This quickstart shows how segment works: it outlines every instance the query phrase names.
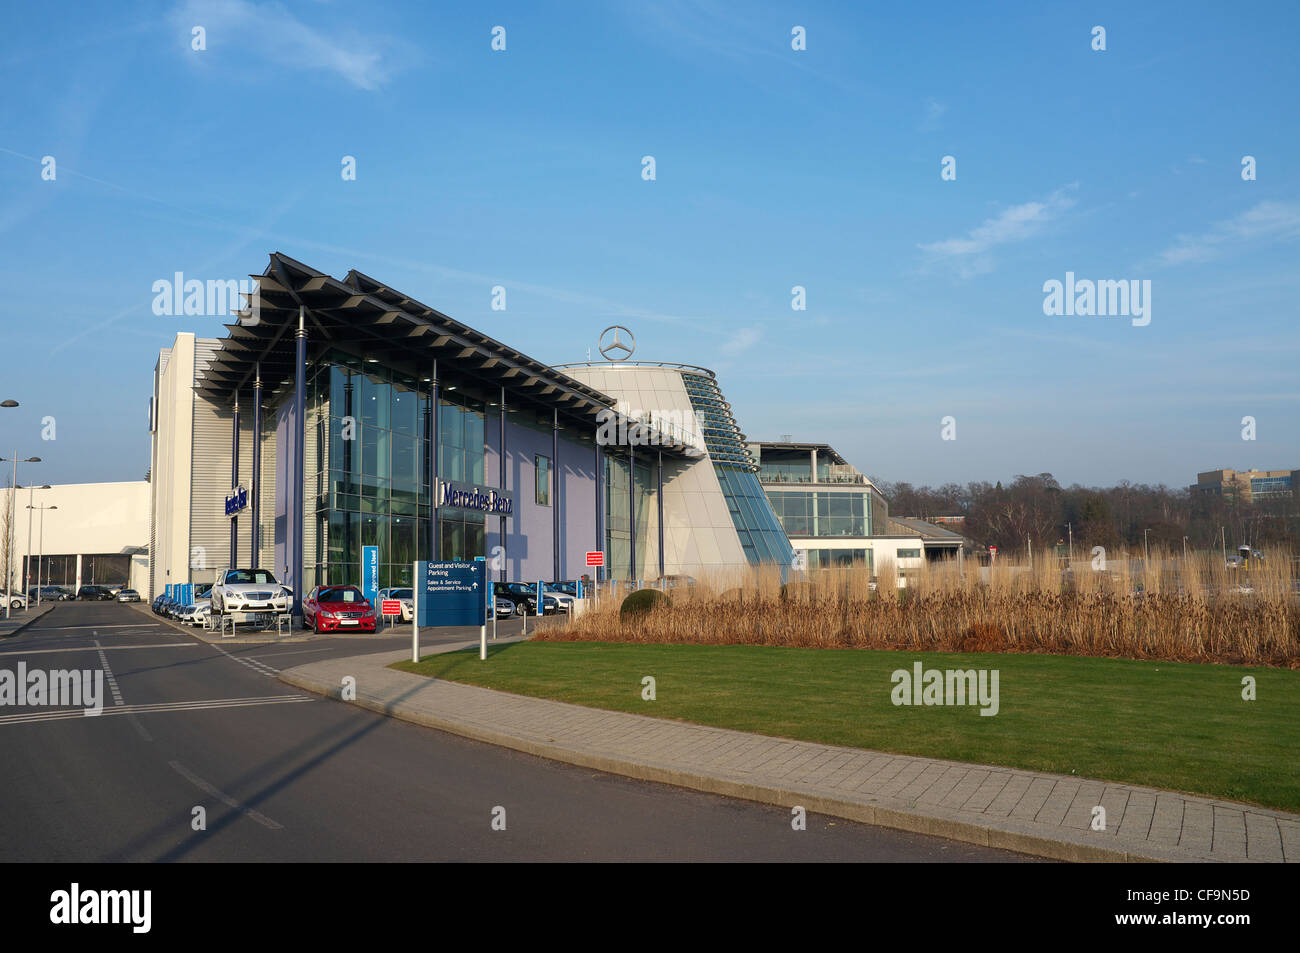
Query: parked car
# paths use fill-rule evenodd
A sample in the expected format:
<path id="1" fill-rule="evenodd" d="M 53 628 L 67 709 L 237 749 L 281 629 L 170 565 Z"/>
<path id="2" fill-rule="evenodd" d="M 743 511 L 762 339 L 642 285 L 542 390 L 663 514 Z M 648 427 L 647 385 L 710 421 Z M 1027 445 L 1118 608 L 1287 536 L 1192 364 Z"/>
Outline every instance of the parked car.
<path id="1" fill-rule="evenodd" d="M 7 605 L 11 610 L 21 609 L 25 609 L 27 605 L 27 598 L 20 593 L 6 593 L 0 594 L 0 606 Z"/>
<path id="2" fill-rule="evenodd" d="M 116 599 L 119 603 L 136 602 L 141 601 L 139 593 L 136 590 L 127 588 L 129 589 L 121 589 L 116 595 Z"/>
<path id="3" fill-rule="evenodd" d="M 697 586 L 697 581 L 693 576 L 682 574 L 670 574 L 658 578 L 648 586 L 652 588 L 670 590 L 676 588 L 691 588 Z"/>
<path id="4" fill-rule="evenodd" d="M 285 613 L 289 611 L 290 600 L 286 590 L 269 571 L 262 569 L 231 569 L 224 572 L 210 590 L 211 610 L 216 615 L 234 614 L 238 616 L 267 613 Z"/>
<path id="5" fill-rule="evenodd" d="M 28 595 L 29 602 L 49 602 L 66 601 L 72 598 L 66 590 L 58 586 L 46 585 L 39 588 L 34 586 L 29 588 Z"/>
<path id="6" fill-rule="evenodd" d="M 570 614 L 577 596 L 573 593 L 561 588 L 562 584 L 548 583 L 543 586 L 548 598 L 552 598 L 556 601 L 558 610 Z"/>
<path id="7" fill-rule="evenodd" d="M 81 587 L 77 594 L 77 599 L 83 601 L 109 601 L 113 600 L 114 596 L 109 587 L 102 585 L 86 585 Z"/>
<path id="8" fill-rule="evenodd" d="M 494 595 L 504 598 L 512 602 L 517 612 L 535 615 L 537 611 L 536 602 L 536 583 L 509 582 L 509 583 L 496 582 L 493 589 Z M 553 613 L 560 610 L 559 602 L 554 595 L 548 595 L 543 592 L 543 613 Z"/>
<path id="9" fill-rule="evenodd" d="M 154 614 L 162 614 L 162 606 L 166 599 L 165 594 L 159 594 L 153 601 L 151 607 Z"/>
<path id="10" fill-rule="evenodd" d="M 512 617 L 515 612 L 515 604 L 507 598 L 494 596 L 492 603 L 493 612 L 488 616 L 491 618 L 503 619 Z"/>
<path id="11" fill-rule="evenodd" d="M 184 624 L 198 626 L 204 625 L 209 614 L 210 604 L 208 600 L 200 600 L 193 604 L 177 607 L 175 611 L 175 619 Z"/>
<path id="12" fill-rule="evenodd" d="M 303 601 L 302 608 L 304 625 L 310 627 L 317 633 L 324 631 L 354 630 L 375 632 L 377 624 L 376 612 L 359 588 L 352 586 L 318 586 L 312 590 Z"/>

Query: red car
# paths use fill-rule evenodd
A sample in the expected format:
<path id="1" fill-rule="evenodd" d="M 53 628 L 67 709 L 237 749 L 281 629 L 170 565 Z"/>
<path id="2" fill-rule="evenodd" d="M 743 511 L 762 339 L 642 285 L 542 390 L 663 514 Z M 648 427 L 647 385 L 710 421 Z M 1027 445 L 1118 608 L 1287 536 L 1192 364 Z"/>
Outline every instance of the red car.
<path id="1" fill-rule="evenodd" d="M 351 586 L 318 586 L 311 591 L 303 602 L 304 625 L 309 626 L 317 633 L 324 631 L 356 630 L 372 632 L 376 631 L 377 620 L 374 608 L 358 588 Z"/>

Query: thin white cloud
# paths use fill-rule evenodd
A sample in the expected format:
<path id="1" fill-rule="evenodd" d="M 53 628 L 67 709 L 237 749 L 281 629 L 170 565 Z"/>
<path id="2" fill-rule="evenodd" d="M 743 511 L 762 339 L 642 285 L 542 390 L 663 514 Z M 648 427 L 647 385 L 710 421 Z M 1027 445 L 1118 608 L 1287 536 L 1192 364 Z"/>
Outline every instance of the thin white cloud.
<path id="1" fill-rule="evenodd" d="M 723 352 L 731 357 L 747 350 L 757 343 L 761 337 L 761 330 L 750 327 L 738 329 L 722 346 Z"/>
<path id="2" fill-rule="evenodd" d="M 999 246 L 1024 241 L 1038 233 L 1041 228 L 1077 203 L 1067 193 L 1078 187 L 1076 182 L 1054 192 L 1043 201 L 1033 201 L 1007 208 L 995 217 L 987 219 L 964 236 L 917 246 L 934 260 L 951 263 L 963 278 L 990 272 L 993 267 L 992 251 Z"/>
<path id="3" fill-rule="evenodd" d="M 1293 239 L 1300 236 L 1300 204 L 1266 201 L 1259 203 L 1234 218 L 1218 223 L 1200 235 L 1178 235 L 1175 244 L 1161 252 L 1156 263 L 1163 265 L 1179 265 L 1206 261 L 1223 253 L 1231 246 L 1256 241 Z"/>
<path id="4" fill-rule="evenodd" d="M 925 101 L 923 116 L 919 127 L 919 131 L 927 132 L 936 131 L 939 127 L 940 122 L 948 107 L 931 97 Z"/>
<path id="5" fill-rule="evenodd" d="M 367 36 L 352 28 L 336 38 L 318 27 L 303 22 L 278 2 L 256 3 L 249 0 L 183 0 L 169 16 L 173 27 L 182 32 L 188 49 L 192 29 L 197 26 L 205 28 L 207 49 L 194 56 L 220 56 L 234 52 L 254 53 L 270 64 L 304 70 L 319 70 L 334 73 L 356 87 L 375 91 L 387 82 L 395 68 L 398 41 L 387 37 Z"/>

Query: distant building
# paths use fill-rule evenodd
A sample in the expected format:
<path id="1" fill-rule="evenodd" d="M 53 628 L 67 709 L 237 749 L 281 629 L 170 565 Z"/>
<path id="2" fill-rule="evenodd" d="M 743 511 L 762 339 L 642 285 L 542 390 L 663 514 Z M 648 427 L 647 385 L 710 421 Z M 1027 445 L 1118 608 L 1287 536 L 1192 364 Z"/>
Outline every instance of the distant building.
<path id="1" fill-rule="evenodd" d="M 1247 503 L 1291 497 L 1300 475 L 1300 470 L 1278 470 L 1262 471 L 1258 470 L 1238 471 L 1229 468 L 1198 473 L 1197 483 L 1191 488 L 1199 492 L 1219 496 L 1231 502 Z"/>
<path id="2" fill-rule="evenodd" d="M 148 587 L 150 526 L 149 515 L 151 484 L 145 481 L 20 486 L 15 503 L 14 560 L 13 590 L 27 591 L 39 584 L 74 588 L 94 584 L 128 586 L 144 593 Z M 7 508 L 11 491 L 5 486 L 0 497 Z"/>
<path id="3" fill-rule="evenodd" d="M 746 448 L 759 466 L 758 478 L 796 553 L 805 553 L 807 570 L 861 564 L 875 571 L 887 558 L 901 570 L 920 567 L 928 552 L 925 540 L 915 527 L 905 527 L 890 518 L 887 499 L 875 485 L 826 443 L 750 442 Z"/>

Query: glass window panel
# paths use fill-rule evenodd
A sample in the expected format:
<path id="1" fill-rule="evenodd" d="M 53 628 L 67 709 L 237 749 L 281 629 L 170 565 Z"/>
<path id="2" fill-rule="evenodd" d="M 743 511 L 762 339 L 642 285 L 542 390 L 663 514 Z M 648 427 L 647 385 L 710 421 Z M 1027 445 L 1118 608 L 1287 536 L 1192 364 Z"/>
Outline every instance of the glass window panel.
<path id="1" fill-rule="evenodd" d="M 417 524 L 415 519 L 409 517 L 393 516 L 390 524 L 391 542 L 391 549 L 390 560 L 395 563 L 402 564 L 408 564 L 416 559 Z"/>
<path id="2" fill-rule="evenodd" d="M 372 369 L 363 375 L 360 414 L 360 418 L 364 424 L 390 430 L 391 414 L 392 390 L 391 384 L 387 381 L 385 372 Z"/>
<path id="3" fill-rule="evenodd" d="M 537 505 L 550 506 L 550 459 L 536 454 L 535 459 L 535 501 Z"/>
<path id="4" fill-rule="evenodd" d="M 413 499 L 422 483 L 420 471 L 421 456 L 419 452 L 419 442 L 416 437 L 395 433 L 391 437 L 392 486 L 396 495 L 404 499 Z"/>
<path id="5" fill-rule="evenodd" d="M 464 416 L 460 408 L 454 404 L 442 403 L 440 407 L 440 423 L 439 443 L 445 447 L 462 447 L 464 443 Z"/>
<path id="6" fill-rule="evenodd" d="M 392 411 L 391 428 L 394 431 L 414 436 L 419 434 L 419 402 L 414 380 L 407 378 L 399 378 L 394 380 L 392 387 Z"/>

